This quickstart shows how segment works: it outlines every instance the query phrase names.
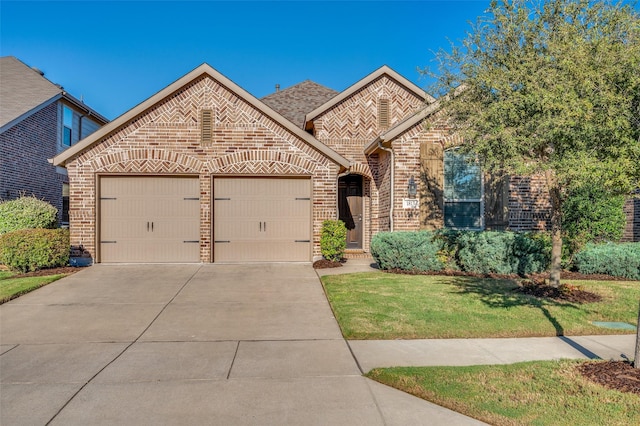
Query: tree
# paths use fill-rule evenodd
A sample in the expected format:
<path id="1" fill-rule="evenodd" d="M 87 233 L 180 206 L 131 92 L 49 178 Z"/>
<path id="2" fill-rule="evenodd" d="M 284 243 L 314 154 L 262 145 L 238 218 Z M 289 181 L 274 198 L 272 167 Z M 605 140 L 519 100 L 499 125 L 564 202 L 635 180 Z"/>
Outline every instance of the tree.
<path id="1" fill-rule="evenodd" d="M 594 185 L 613 195 L 630 193 L 640 182 L 640 16 L 632 6 L 604 1 L 576 0 L 550 0 L 544 1 L 502 0 L 492 2 L 486 14 L 480 17 L 460 45 L 452 45 L 450 50 L 436 52 L 437 69 L 422 71 L 435 79 L 432 89 L 440 98 L 450 120 L 450 131 L 462 135 L 462 148 L 477 155 L 488 170 L 525 176 L 540 175 L 545 177 L 551 209 L 550 221 L 553 244 L 550 283 L 557 287 L 560 283 L 562 240 L 562 206 L 571 189 Z"/>

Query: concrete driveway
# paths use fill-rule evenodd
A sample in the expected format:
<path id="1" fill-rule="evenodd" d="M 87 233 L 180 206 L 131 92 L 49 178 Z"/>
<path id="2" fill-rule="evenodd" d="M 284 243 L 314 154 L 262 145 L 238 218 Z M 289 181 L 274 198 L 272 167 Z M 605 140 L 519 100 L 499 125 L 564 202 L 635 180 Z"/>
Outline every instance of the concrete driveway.
<path id="1" fill-rule="evenodd" d="M 473 420 L 363 378 L 346 342 L 342 337 L 314 270 L 307 264 L 264 264 L 256 265 L 96 265 L 0 306 L 0 425 L 171 424 L 270 425 L 363 425 L 476 424 Z"/>

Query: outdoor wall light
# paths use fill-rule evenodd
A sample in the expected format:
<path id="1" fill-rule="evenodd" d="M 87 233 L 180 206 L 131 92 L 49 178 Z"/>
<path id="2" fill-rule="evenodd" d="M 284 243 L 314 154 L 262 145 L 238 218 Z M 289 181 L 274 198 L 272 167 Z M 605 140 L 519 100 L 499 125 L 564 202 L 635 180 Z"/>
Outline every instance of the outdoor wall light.
<path id="1" fill-rule="evenodd" d="M 409 197 L 414 199 L 417 194 L 417 185 L 415 181 L 413 176 L 411 176 L 408 183 L 408 189 L 407 187 Z"/>

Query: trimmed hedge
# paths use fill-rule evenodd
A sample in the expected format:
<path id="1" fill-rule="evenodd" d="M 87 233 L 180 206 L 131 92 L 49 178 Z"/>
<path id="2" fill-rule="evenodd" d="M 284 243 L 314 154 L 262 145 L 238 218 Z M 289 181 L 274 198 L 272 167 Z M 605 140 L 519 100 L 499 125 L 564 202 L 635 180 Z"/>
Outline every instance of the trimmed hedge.
<path id="1" fill-rule="evenodd" d="M 321 253 L 325 259 L 337 262 L 341 261 L 344 256 L 346 248 L 346 240 L 347 230 L 344 223 L 339 220 L 325 220 L 322 226 L 320 243 L 321 249 Z"/>
<path id="2" fill-rule="evenodd" d="M 578 272 L 586 274 L 605 274 L 609 275 L 630 278 L 628 279 L 640 280 L 640 243 L 621 243 L 619 244 L 610 243 L 598 245 L 592 244 L 587 244 L 585 248 L 574 256 L 574 264 Z"/>
<path id="3" fill-rule="evenodd" d="M 548 268 L 550 261 L 550 241 L 533 234 L 525 233 L 486 231 L 459 231 L 453 244 L 457 247 L 456 262 L 461 270 L 469 272 L 479 273 L 516 274 L 522 275 L 544 271 Z"/>
<path id="4" fill-rule="evenodd" d="M 459 270 L 476 273 L 521 274 L 521 275 L 545 271 L 548 267 L 550 260 L 551 243 L 549 238 L 543 234 L 483 231 L 462 231 L 441 230 L 433 232 L 428 231 L 380 233 L 373 237 L 371 251 L 381 269 L 396 269 L 420 271 Z"/>
<path id="5" fill-rule="evenodd" d="M 23 196 L 17 199 L 0 202 L 0 234 L 11 232 L 24 229 L 34 229 L 38 228 L 49 229 L 54 229 L 57 225 L 57 218 L 58 210 L 53 206 L 45 201 L 30 196 L 28 197 Z"/>
<path id="6" fill-rule="evenodd" d="M 376 261 L 381 269 L 398 269 L 412 271 L 438 271 L 444 269 L 444 264 L 440 259 L 438 255 L 443 246 L 442 241 L 438 239 L 434 238 L 434 233 L 429 231 L 419 231 L 415 232 L 381 232 L 375 235 L 371 242 L 371 252 Z"/>
<path id="7" fill-rule="evenodd" d="M 14 270 L 24 273 L 41 269 L 68 265 L 70 248 L 68 229 L 24 229 L 0 235 L 0 263 L 5 265 Z"/>

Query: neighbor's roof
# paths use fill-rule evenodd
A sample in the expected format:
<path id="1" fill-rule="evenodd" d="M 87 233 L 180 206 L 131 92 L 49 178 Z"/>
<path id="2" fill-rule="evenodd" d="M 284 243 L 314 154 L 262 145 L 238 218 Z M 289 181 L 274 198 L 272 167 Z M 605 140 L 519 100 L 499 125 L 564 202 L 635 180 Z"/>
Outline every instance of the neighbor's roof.
<path id="1" fill-rule="evenodd" d="M 305 81 L 263 97 L 261 100 L 275 110 L 298 126 L 303 128 L 305 115 L 319 106 L 323 104 L 338 94 L 337 91 L 321 85 L 310 80 Z"/>
<path id="2" fill-rule="evenodd" d="M 0 57 L 0 129 L 4 130 L 32 113 L 57 100 L 63 98 L 84 110 L 92 113 L 101 124 L 108 122 L 108 120 L 65 92 L 64 88 L 51 82 L 38 71 L 30 67 L 13 56 Z"/>
<path id="3" fill-rule="evenodd" d="M 305 128 L 307 123 L 344 100 L 348 98 L 355 93 L 380 77 L 385 75 L 399 83 L 424 101 L 431 102 L 436 101 L 422 89 L 386 65 L 384 65 L 329 100 L 305 115 Z"/>
<path id="4" fill-rule="evenodd" d="M 195 69 L 106 125 L 99 129 L 89 136 L 64 151 L 50 160 L 54 165 L 63 166 L 68 161 L 91 147 L 110 134 L 115 132 L 128 122 L 151 108 L 175 92 L 206 74 L 248 103 L 301 139 L 328 158 L 344 168 L 348 168 L 350 164 L 348 160 L 324 144 L 302 129 L 296 126 L 266 104 L 262 102 L 209 65 L 205 63 Z"/>
<path id="5" fill-rule="evenodd" d="M 55 85 L 45 78 L 37 71 L 29 67 L 14 57 L 9 56 L 0 58 L 0 127 L 1 127 L 62 93 L 63 89 Z"/>

